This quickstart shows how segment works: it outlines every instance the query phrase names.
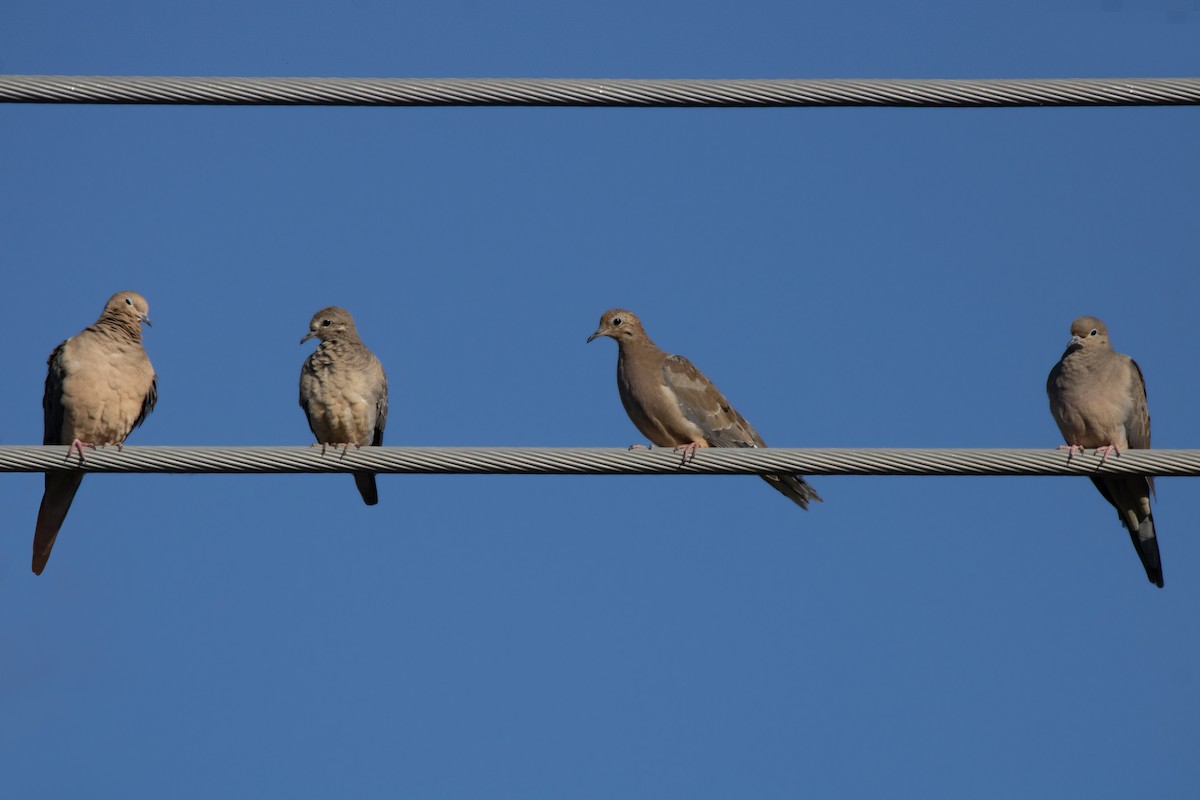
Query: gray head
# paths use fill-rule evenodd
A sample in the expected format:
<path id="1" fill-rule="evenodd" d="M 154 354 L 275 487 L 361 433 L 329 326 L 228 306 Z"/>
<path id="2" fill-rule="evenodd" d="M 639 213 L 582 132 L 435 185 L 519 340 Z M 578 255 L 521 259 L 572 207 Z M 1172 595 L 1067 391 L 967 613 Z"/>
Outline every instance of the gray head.
<path id="1" fill-rule="evenodd" d="M 1067 349 L 1069 353 L 1078 350 L 1094 351 L 1112 348 L 1108 335 L 1107 328 L 1103 322 L 1097 318 L 1090 316 L 1082 316 L 1073 321 L 1070 329 L 1071 337 Z"/>
<path id="2" fill-rule="evenodd" d="M 331 306 L 320 310 L 310 320 L 309 331 L 299 342 L 303 343 L 314 337 L 323 342 L 345 339 L 359 340 L 358 334 L 351 314 L 343 308 L 335 306 Z"/>
<path id="3" fill-rule="evenodd" d="M 144 297 L 138 293 L 130 291 L 116 292 L 107 301 L 99 319 L 107 319 L 117 321 L 135 330 L 139 329 L 139 324 L 144 323 L 151 326 L 148 310 L 148 304 Z"/>
<path id="4" fill-rule="evenodd" d="M 598 328 L 586 341 L 589 343 L 599 337 L 606 336 L 612 338 L 619 343 L 643 340 L 649 341 L 647 336 L 638 317 L 628 310 L 622 309 L 610 309 L 601 316 Z"/>

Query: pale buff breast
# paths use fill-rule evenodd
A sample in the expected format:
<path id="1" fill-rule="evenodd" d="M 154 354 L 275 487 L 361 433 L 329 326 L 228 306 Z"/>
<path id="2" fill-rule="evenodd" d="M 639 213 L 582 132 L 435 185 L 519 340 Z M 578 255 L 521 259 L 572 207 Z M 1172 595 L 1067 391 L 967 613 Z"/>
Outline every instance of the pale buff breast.
<path id="1" fill-rule="evenodd" d="M 374 398 L 368 396 L 366 384 L 355 372 L 341 370 L 332 365 L 320 371 L 305 370 L 302 380 L 302 389 L 310 399 L 307 409 L 311 424 L 320 442 L 327 443 L 369 445 L 372 441 L 376 424 L 377 406 Z"/>
<path id="2" fill-rule="evenodd" d="M 1133 404 L 1128 386 L 1130 379 L 1129 369 L 1122 361 L 1110 360 L 1098 364 L 1096 360 L 1071 356 L 1063 360 L 1058 378 L 1059 393 L 1052 407 L 1055 420 L 1068 443 L 1089 447 L 1098 447 L 1112 444 L 1123 450 L 1128 447 L 1127 424 L 1133 411 Z M 1119 386 L 1121 391 L 1097 391 L 1096 386 Z"/>
<path id="3" fill-rule="evenodd" d="M 63 354 L 64 375 L 62 388 L 63 424 L 61 441 L 69 443 L 75 439 L 96 444 L 123 443 L 141 414 L 153 380 L 153 370 L 144 350 L 137 344 L 116 343 L 94 337 L 74 338 Z"/>

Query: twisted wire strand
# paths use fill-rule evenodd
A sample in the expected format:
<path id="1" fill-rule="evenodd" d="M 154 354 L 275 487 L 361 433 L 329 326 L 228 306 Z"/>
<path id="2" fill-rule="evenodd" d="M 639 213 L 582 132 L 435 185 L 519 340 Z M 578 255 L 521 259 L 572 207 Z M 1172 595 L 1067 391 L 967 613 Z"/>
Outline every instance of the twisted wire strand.
<path id="1" fill-rule="evenodd" d="M 31 103 L 259 105 L 704 107 L 803 107 L 807 106 L 962 107 L 1183 105 L 1200 105 L 1200 78 L 920 80 L 878 79 L 807 80 L 793 79 L 737 80 L 564 79 L 427 79 L 0 75 L 0 102 Z"/>
<path id="2" fill-rule="evenodd" d="M 777 448 L 763 449 L 704 448 L 688 463 L 670 449 L 552 448 L 520 447 L 370 447 L 342 449 L 299 446 L 180 447 L 176 446 L 105 447 L 86 451 L 82 465 L 77 453 L 68 454 L 66 446 L 0 445 L 0 472 L 83 471 L 101 473 L 236 473 L 247 474 L 376 472 L 418 474 L 484 474 L 599 475 L 603 474 L 668 475 L 795 473 L 810 475 L 1119 475 L 1200 476 L 1200 450 L 1127 450 L 1103 460 L 1091 451 L 1072 455 L 1053 449 L 912 449 L 890 448 L 846 449 Z"/>

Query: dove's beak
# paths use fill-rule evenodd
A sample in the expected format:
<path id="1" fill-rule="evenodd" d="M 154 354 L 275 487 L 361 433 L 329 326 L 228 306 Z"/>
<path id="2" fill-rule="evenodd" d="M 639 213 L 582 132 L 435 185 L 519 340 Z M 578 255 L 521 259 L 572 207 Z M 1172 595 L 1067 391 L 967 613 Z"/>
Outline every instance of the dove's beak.
<path id="1" fill-rule="evenodd" d="M 603 330 L 604 329 L 599 329 L 587 338 L 586 343 L 588 343 L 606 334 Z"/>
<path id="2" fill-rule="evenodd" d="M 315 331 L 310 331 L 300 341 L 300 345 L 317 335 L 316 334 Z"/>
<path id="3" fill-rule="evenodd" d="M 143 313 L 139 315 L 140 320 L 146 325 L 150 327 L 154 327 L 149 317 L 148 313 Z"/>

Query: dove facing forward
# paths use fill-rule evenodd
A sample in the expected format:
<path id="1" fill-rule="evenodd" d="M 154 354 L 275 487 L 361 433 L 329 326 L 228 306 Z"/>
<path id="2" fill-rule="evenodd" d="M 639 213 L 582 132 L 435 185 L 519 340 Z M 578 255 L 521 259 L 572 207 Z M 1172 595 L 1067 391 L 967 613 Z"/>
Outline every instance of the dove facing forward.
<path id="1" fill-rule="evenodd" d="M 299 384 L 299 401 L 317 442 L 323 446 L 338 447 L 382 445 L 388 409 L 386 376 L 380 361 L 362 342 L 350 312 L 332 305 L 319 311 L 311 319 L 308 332 L 300 341 L 318 338 L 321 343 L 302 365 Z M 365 503 L 370 506 L 379 503 L 375 475 L 369 472 L 354 472 L 354 480 Z"/>
<path id="2" fill-rule="evenodd" d="M 767 447 L 753 427 L 735 410 L 711 381 L 683 356 L 666 354 L 648 337 L 639 319 L 626 309 L 611 309 L 602 315 L 598 328 L 586 341 L 607 335 L 618 343 L 617 382 L 621 401 L 632 422 L 655 446 L 683 448 L 687 458 L 699 447 Z M 815 490 L 798 474 L 765 474 L 762 479 L 805 510 L 810 501 L 821 501 Z"/>
<path id="3" fill-rule="evenodd" d="M 1097 318 L 1084 315 L 1071 324 L 1071 338 L 1062 357 L 1049 374 L 1047 384 L 1050 410 L 1069 448 L 1095 448 L 1104 455 L 1128 449 L 1145 449 L 1151 446 L 1150 423 L 1144 379 L 1140 369 L 1134 360 L 1113 350 L 1105 324 Z M 1159 550 L 1151 508 L 1151 497 L 1154 492 L 1152 476 L 1094 476 L 1091 480 L 1103 496 L 1116 510 L 1121 523 L 1128 531 L 1150 582 L 1161 588 L 1164 584 Z"/>
<path id="4" fill-rule="evenodd" d="M 128 435 L 143 422 L 157 401 L 156 375 L 143 346 L 141 324 L 150 325 L 147 301 L 137 292 L 117 292 L 107 301 L 98 321 L 59 344 L 49 356 L 44 395 L 44 445 L 69 445 L 68 458 L 76 450 L 82 462 L 84 446 L 123 444 Z M 46 566 L 56 538 L 83 477 L 82 472 L 46 472 L 45 489 L 39 509 L 33 542 L 32 571 L 40 575 Z"/>

